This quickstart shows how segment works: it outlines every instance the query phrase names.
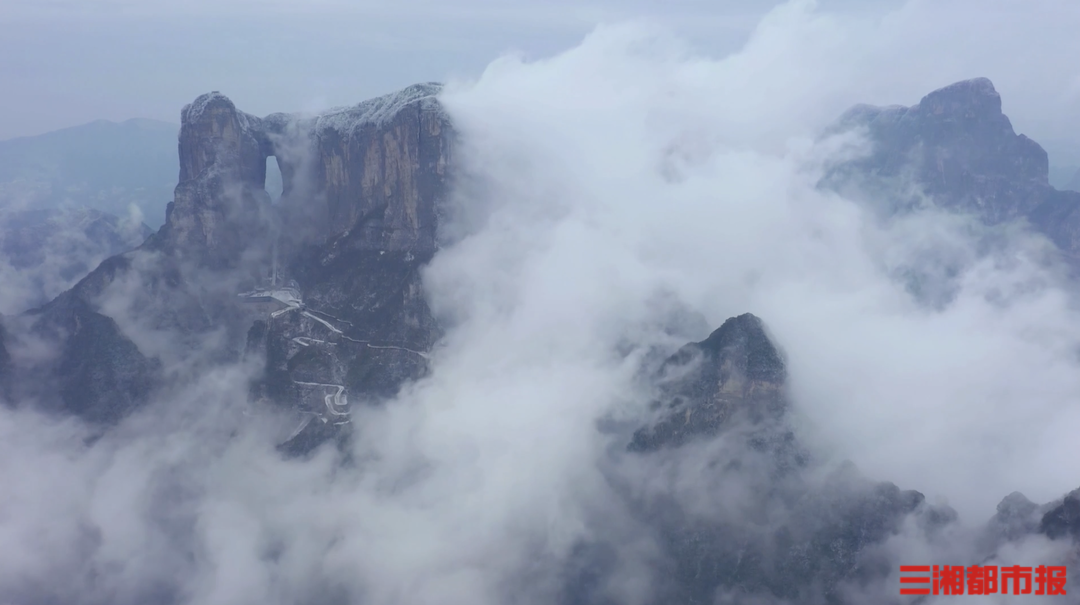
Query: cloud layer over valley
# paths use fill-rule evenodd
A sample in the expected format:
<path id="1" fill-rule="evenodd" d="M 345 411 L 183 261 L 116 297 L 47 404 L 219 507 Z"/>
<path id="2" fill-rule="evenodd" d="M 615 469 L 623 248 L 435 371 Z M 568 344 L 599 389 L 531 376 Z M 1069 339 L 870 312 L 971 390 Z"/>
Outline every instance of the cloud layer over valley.
<path id="1" fill-rule="evenodd" d="M 427 300 L 445 333 L 430 354 L 430 372 L 386 402 L 352 406 L 353 437 L 344 451 L 327 444 L 306 457 L 284 457 L 274 447 L 291 428 L 289 415 L 248 402 L 254 362 L 217 365 L 163 391 L 154 402 L 103 433 L 72 418 L 40 413 L 26 400 L 0 410 L 0 600 L 17 605 L 54 603 L 333 604 L 650 603 L 665 580 L 665 550 L 632 503 L 664 495 L 697 517 L 740 523 L 760 480 L 754 465 L 717 471 L 742 443 L 726 437 L 647 459 L 625 451 L 635 429 L 648 422 L 657 388 L 642 378 L 643 368 L 746 311 L 761 317 L 786 363 L 792 426 L 814 459 L 814 483 L 851 461 L 864 476 L 925 493 L 928 504 L 955 509 L 961 521 L 945 537 L 929 538 L 913 521 L 879 549 L 888 565 L 945 563 L 974 553 L 975 533 L 1006 495 L 1018 490 L 1035 502 L 1049 502 L 1080 486 L 1080 462 L 1073 445 L 1080 425 L 1080 314 L 1068 270 L 1047 239 L 1018 224 L 991 226 L 928 206 L 893 215 L 867 199 L 846 197 L 818 184 L 834 165 L 870 149 L 859 131 L 822 135 L 853 102 L 905 103 L 954 80 L 990 75 L 1007 105 L 1026 88 L 1027 61 L 1041 51 L 1011 55 L 1021 45 L 1041 49 L 1077 43 L 1037 9 L 1016 23 L 1010 40 L 946 41 L 968 4 L 913 2 L 883 18 L 832 13 L 795 1 L 767 14 L 742 51 L 711 57 L 662 29 L 636 22 L 598 27 L 577 47 L 544 60 L 496 59 L 477 80 L 450 81 L 438 97 L 458 134 L 449 222 L 441 225 L 442 247 L 422 273 Z M 102 296 L 132 341 L 169 359 L 169 333 L 124 319 L 124 298 L 143 284 L 117 281 Z M 1036 535 L 1006 554 L 1027 566 L 1067 555 L 1068 546 Z M 592 543 L 615 550 L 589 600 L 567 588 L 592 572 L 579 562 L 606 559 L 583 551 Z M 848 598 L 896 598 L 895 576 L 888 583 L 849 588 Z M 982 31 L 1019 4 L 989 3 L 975 30 Z M 731 602 L 781 604 L 769 595 L 734 595 Z M 982 52 L 1008 77 L 985 73 Z M 1076 16 L 1076 7 L 1050 2 L 1065 14 Z M 778 504 L 778 520 L 798 514 Z"/>

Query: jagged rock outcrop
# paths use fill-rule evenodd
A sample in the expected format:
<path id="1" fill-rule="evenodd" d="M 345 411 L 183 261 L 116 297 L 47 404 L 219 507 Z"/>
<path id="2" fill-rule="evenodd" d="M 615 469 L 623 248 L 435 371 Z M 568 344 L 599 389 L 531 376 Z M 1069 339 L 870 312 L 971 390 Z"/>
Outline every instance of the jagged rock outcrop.
<path id="1" fill-rule="evenodd" d="M 1047 507 L 1048 509 L 1040 520 L 1038 528 L 1039 532 L 1053 539 L 1068 537 L 1080 543 L 1080 487 L 1065 496 L 1062 500 Z"/>
<path id="2" fill-rule="evenodd" d="M 313 176 L 320 199 L 316 224 L 322 227 L 328 247 L 411 253 L 416 256 L 429 257 L 436 250 L 436 232 L 441 203 L 446 193 L 447 170 L 451 159 L 452 138 L 449 120 L 435 98 L 441 87 L 437 84 L 422 84 L 409 87 L 399 92 L 321 115 L 309 127 L 317 155 Z M 289 168 L 289 182 L 295 181 L 297 169 Z"/>
<path id="3" fill-rule="evenodd" d="M 983 529 L 980 546 L 984 553 L 993 553 L 1005 544 L 1019 542 L 1030 536 L 1041 534 L 1053 540 L 1071 540 L 1077 547 L 1077 555 L 1080 556 L 1080 487 L 1067 494 L 1060 499 L 1040 505 L 1033 502 L 1018 491 L 1007 496 L 998 504 L 996 513 Z"/>
<path id="4" fill-rule="evenodd" d="M 981 77 L 953 84 L 928 94 L 915 106 L 876 107 L 864 105 L 853 107 L 840 120 L 834 130 L 865 129 L 874 148 L 868 156 L 836 167 L 822 184 L 872 198 L 876 203 L 885 203 L 890 211 L 917 203 L 924 194 L 940 207 L 973 214 L 991 225 L 1024 218 L 1054 241 L 1072 264 L 1080 263 L 1080 192 L 1055 190 L 1049 183 L 1048 155 L 1038 144 L 1022 134 L 1016 134 L 1008 117 L 1002 111 L 1001 99 L 990 80 Z"/>
<path id="5" fill-rule="evenodd" d="M 234 268 L 244 254 L 260 243 L 265 244 L 268 234 L 269 195 L 265 192 L 266 158 L 273 153 L 261 119 L 237 110 L 232 101 L 218 92 L 201 96 L 182 109 L 179 142 L 180 173 L 173 202 L 168 204 L 165 224 L 153 241 L 153 247 L 165 251 L 171 256 L 191 258 L 199 265 L 214 269 Z"/>
<path id="6" fill-rule="evenodd" d="M 991 518 L 984 530 L 981 547 L 984 552 L 992 552 L 1006 542 L 1018 540 L 1037 531 L 1039 526 L 1039 521 L 1044 512 L 1040 512 L 1041 507 L 1032 502 L 1019 492 L 1014 492 L 1004 498 L 997 506 L 995 515 Z"/>
<path id="7" fill-rule="evenodd" d="M 349 401 L 378 400 L 393 394 L 402 382 L 425 372 L 425 355 L 439 334 L 421 291 L 419 269 L 434 255 L 440 205 L 445 197 L 453 131 L 435 96 L 440 87 L 427 84 L 313 117 L 276 113 L 261 119 L 241 111 L 221 93 L 204 94 L 183 109 L 179 142 L 180 178 L 163 227 L 138 249 L 107 260 L 67 292 L 24 316 L 32 326 L 26 333 L 56 344 L 56 358 L 27 367 L 17 389 L 20 396 L 109 425 L 138 407 L 167 381 L 181 379 L 151 351 L 141 350 L 127 330 L 157 330 L 191 377 L 203 365 L 238 359 L 242 354 L 266 356 L 266 374 L 255 382 L 254 393 L 326 423 L 330 404 L 323 401 L 339 387 L 342 409 L 331 410 L 341 425 Z M 282 288 L 288 279 L 295 283 L 296 304 L 275 315 L 238 302 L 237 293 L 251 288 Z M 282 172 L 284 192 L 275 206 L 265 191 L 266 161 L 274 155 Z M 216 335 L 211 346 L 201 335 Z"/>
<path id="8" fill-rule="evenodd" d="M 635 451 L 646 451 L 665 446 L 679 446 L 695 436 L 716 434 L 725 422 L 747 421 L 753 424 L 779 420 L 785 410 L 784 387 L 786 376 L 783 360 L 767 335 L 760 319 L 749 313 L 728 320 L 703 341 L 686 345 L 664 362 L 659 371 L 664 414 L 654 426 L 636 432 L 630 448 Z"/>
<path id="9" fill-rule="evenodd" d="M 22 368 L 13 389 L 19 401 L 35 401 L 42 407 L 70 412 L 104 425 L 112 424 L 146 403 L 168 378 L 157 351 L 140 350 L 131 331 L 160 332 L 156 339 L 195 373 L 199 365 L 238 357 L 247 328 L 245 313 L 236 307 L 235 296 L 238 283 L 260 269 L 267 259 L 271 218 L 270 198 L 263 189 L 267 146 L 257 119 L 237 111 L 229 99 L 217 94 L 204 95 L 183 109 L 179 143 L 180 179 L 164 225 L 135 250 L 109 258 L 70 289 L 26 315 L 26 337 L 50 342 L 56 353 L 50 359 L 35 359 Z M 226 350 L 208 350 L 200 336 L 224 330 Z"/>
<path id="10" fill-rule="evenodd" d="M 627 449 L 634 455 L 661 461 L 676 456 L 707 457 L 708 481 L 730 489 L 726 513 L 704 515 L 670 495 L 631 498 L 631 508 L 657 536 L 667 560 L 657 602 L 712 603 L 721 595 L 736 601 L 764 597 L 811 603 L 843 603 L 842 585 L 867 584 L 882 580 L 892 570 L 888 563 L 877 559 L 873 548 L 899 531 L 903 522 L 913 514 L 925 532 L 933 532 L 956 517 L 951 510 L 927 506 L 921 493 L 863 477 L 850 463 L 818 479 L 818 468 L 789 425 L 785 362 L 759 318 L 748 313 L 728 320 L 705 340 L 682 347 L 662 364 L 654 381 L 659 385 L 656 422 L 635 432 Z M 711 443 L 719 446 L 709 454 Z"/>
<path id="11" fill-rule="evenodd" d="M 427 83 L 307 120 L 289 123 L 280 115 L 270 116 L 285 184 L 281 204 L 288 230 L 282 232 L 281 244 L 287 258 L 283 272 L 297 280 L 308 314 L 292 314 L 271 320 L 265 329 L 267 377 L 255 390 L 273 400 L 287 402 L 312 390 L 295 386 L 302 383 L 343 385 L 351 401 L 379 401 L 394 394 L 402 383 L 426 372 L 426 353 L 441 334 L 423 295 L 419 270 L 430 260 L 437 247 L 438 220 L 447 191 L 453 140 L 449 120 L 435 98 L 440 86 Z M 324 394 L 317 388 L 308 407 L 320 408 Z M 305 224 L 310 231 L 291 231 L 293 224 Z M 318 423 L 306 427 L 321 433 Z"/>
<path id="12" fill-rule="evenodd" d="M 656 602 L 708 603 L 717 602 L 785 602 L 839 604 L 859 602 L 856 596 L 880 584 L 897 570 L 883 545 L 907 524 L 932 541 L 959 518 L 950 507 L 929 505 L 921 493 L 863 477 L 849 461 L 822 476 L 823 468 L 801 444 L 789 423 L 785 363 L 761 320 L 747 313 L 728 320 L 702 342 L 687 344 L 664 361 L 649 382 L 657 385 L 656 420 L 634 432 L 626 449 L 657 473 L 675 473 L 680 460 L 693 460 L 694 469 L 708 468 L 696 480 L 716 485 L 716 512 L 702 512 L 699 503 L 681 501 L 676 490 L 642 495 L 625 486 L 630 509 L 655 537 L 663 552 Z M 978 535 L 968 565 L 996 561 L 999 552 L 1038 533 L 1055 540 L 1072 540 L 1080 555 L 1080 489 L 1055 502 L 1038 506 L 1017 492 L 1006 497 Z M 613 556 L 601 543 L 584 545 L 574 565 L 598 575 Z M 605 602 L 594 591 L 598 580 L 571 576 L 569 603 Z M 698 484 L 695 494 L 710 489 Z"/>

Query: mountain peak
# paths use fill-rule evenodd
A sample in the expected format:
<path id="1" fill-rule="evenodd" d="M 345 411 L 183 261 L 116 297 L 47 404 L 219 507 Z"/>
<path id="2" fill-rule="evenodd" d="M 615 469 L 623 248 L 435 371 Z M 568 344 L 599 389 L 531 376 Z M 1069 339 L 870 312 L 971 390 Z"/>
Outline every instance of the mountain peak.
<path id="1" fill-rule="evenodd" d="M 923 100 L 939 97 L 960 96 L 971 98 L 977 97 L 996 98 L 1000 101 L 1000 96 L 996 90 L 991 80 L 985 77 L 978 77 L 956 82 L 932 91 L 923 97 Z"/>
<path id="2" fill-rule="evenodd" d="M 704 341 L 686 345 L 666 360 L 660 370 L 664 414 L 653 427 L 637 431 L 629 447 L 633 451 L 647 451 L 670 445 L 679 445 L 699 436 L 714 435 L 730 423 L 733 416 L 745 416 L 754 424 L 780 418 L 786 406 L 783 394 L 786 380 L 786 369 L 781 355 L 769 337 L 762 320 L 749 313 L 728 319 Z"/>
<path id="3" fill-rule="evenodd" d="M 763 380 L 778 384 L 784 383 L 785 375 L 785 367 L 780 354 L 767 334 L 762 320 L 753 314 L 747 313 L 727 320 L 707 338 L 696 345 L 718 360 L 731 357 L 738 365 L 744 367 L 748 378 L 754 380 Z"/>
<path id="4" fill-rule="evenodd" d="M 225 95 L 217 91 L 213 91 L 198 96 L 195 100 L 188 104 L 181 110 L 182 122 L 198 121 L 204 112 L 216 109 L 236 112 L 235 104 Z"/>
<path id="5" fill-rule="evenodd" d="M 1039 145 L 1024 135 L 1015 132 L 1009 119 L 1002 111 L 1002 99 L 988 78 L 975 78 L 954 83 L 929 93 L 916 105 L 880 107 L 859 105 L 846 112 L 835 129 L 864 128 L 874 147 L 869 155 L 843 166 L 828 177 L 834 184 L 844 182 L 865 188 L 876 198 L 898 208 L 910 207 L 918 201 L 887 199 L 898 181 L 913 178 L 925 194 L 943 208 L 973 213 L 989 224 L 997 224 L 1028 215 L 1051 194 L 1048 179 L 1048 155 Z"/>
<path id="6" fill-rule="evenodd" d="M 928 115 L 949 118 L 1004 121 L 1003 125 L 1011 132 L 1011 125 L 1002 112 L 1002 99 L 988 78 L 976 78 L 957 82 L 936 90 L 923 97 L 916 109 Z"/>

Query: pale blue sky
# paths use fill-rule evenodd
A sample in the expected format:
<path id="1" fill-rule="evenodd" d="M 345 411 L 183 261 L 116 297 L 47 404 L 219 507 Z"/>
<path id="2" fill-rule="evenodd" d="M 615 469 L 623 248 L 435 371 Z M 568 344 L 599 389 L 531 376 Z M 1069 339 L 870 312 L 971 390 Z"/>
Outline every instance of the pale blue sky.
<path id="1" fill-rule="evenodd" d="M 515 49 L 537 58 L 573 46 L 598 23 L 638 18 L 667 23 L 707 53 L 719 56 L 739 49 L 761 18 L 780 2 L 773 0 L 396 0 L 383 2 L 331 0 L 0 0 L 0 82 L 4 83 L 4 111 L 0 113 L 0 139 L 34 134 L 100 119 L 154 118 L 178 122 L 180 107 L 203 92 L 220 89 L 251 114 L 315 109 L 352 103 L 417 82 L 476 75 L 497 55 Z M 1080 3 L 1075 0 L 911 0 L 905 8 L 902 0 L 822 0 L 818 10 L 879 15 L 884 20 L 922 19 L 915 34 L 927 40 L 909 40 L 895 60 L 905 63 L 903 93 L 856 101 L 911 103 L 949 78 L 991 76 L 1006 101 L 1006 109 L 1018 129 L 1032 135 L 1059 156 L 1070 154 L 1080 131 L 1080 17 Z M 931 66 L 923 79 L 910 74 L 921 65 Z"/>
<path id="2" fill-rule="evenodd" d="M 661 17 L 691 31 L 700 30 L 724 51 L 736 48 L 773 1 L 737 2 L 718 8 L 696 0 L 665 2 L 607 2 L 591 6 L 562 0 L 491 2 L 483 0 L 437 2 L 402 0 L 379 3 L 315 1 L 289 2 L 242 0 L 143 1 L 105 0 L 0 0 L 9 9 L 0 11 L 0 81 L 5 82 L 7 111 L 0 115 L 0 138 L 32 134 L 99 118 L 147 117 L 177 121 L 180 107 L 202 92 L 222 90 L 248 111 L 256 114 L 354 103 L 419 81 L 440 80 L 452 75 L 474 75 L 505 50 L 519 50 L 535 55 L 549 54 L 576 44 L 598 22 L 638 16 Z"/>

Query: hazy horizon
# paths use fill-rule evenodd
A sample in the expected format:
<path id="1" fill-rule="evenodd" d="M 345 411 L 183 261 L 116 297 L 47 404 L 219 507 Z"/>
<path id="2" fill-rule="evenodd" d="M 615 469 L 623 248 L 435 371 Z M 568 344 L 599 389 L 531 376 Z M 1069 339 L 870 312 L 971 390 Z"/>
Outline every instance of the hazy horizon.
<path id="1" fill-rule="evenodd" d="M 511 52 L 536 61 L 578 44 L 596 25 L 638 20 L 663 27 L 713 57 L 737 53 L 769 10 L 782 3 L 775 0 L 741 0 L 718 7 L 698 0 L 663 2 L 599 0 L 585 4 L 474 0 L 449 7 L 425 0 L 412 0 L 388 8 L 376 4 L 321 0 L 298 7 L 283 1 L 160 2 L 150 6 L 128 0 L 34 2 L 13 0 L 0 19 L 0 78 L 8 84 L 8 111 L 0 115 L 0 140 L 37 135 L 102 119 L 114 122 L 143 117 L 178 124 L 180 109 L 200 94 L 218 89 L 251 114 L 310 111 L 354 104 L 423 81 L 453 81 L 478 77 L 492 58 Z M 1080 53 L 1080 44 L 1068 24 L 1080 22 L 1080 5 L 1062 0 L 1032 4 L 1007 0 L 927 2 L 825 0 L 805 3 L 852 26 L 913 34 L 918 42 L 901 63 L 918 69 L 898 69 L 890 83 L 846 102 L 914 105 L 925 93 L 958 80 L 988 76 L 998 89 L 1016 129 L 1041 143 L 1059 163 L 1080 164 L 1078 137 L 1069 133 L 1080 131 L 1080 71 L 1065 59 Z M 1055 43 L 1018 45 L 1031 34 Z M 881 66 L 898 60 L 883 53 Z M 881 39 L 883 47 L 897 42 Z"/>

